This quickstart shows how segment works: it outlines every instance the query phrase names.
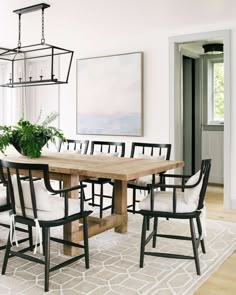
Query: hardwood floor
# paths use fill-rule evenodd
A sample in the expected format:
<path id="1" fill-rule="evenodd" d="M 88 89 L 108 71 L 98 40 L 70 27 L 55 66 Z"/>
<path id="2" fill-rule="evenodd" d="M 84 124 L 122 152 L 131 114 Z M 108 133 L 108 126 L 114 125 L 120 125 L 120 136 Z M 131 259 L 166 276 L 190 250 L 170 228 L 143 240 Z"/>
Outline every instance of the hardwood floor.
<path id="1" fill-rule="evenodd" d="M 236 250 L 223 264 L 193 295 L 231 295 L 236 294 L 236 272 L 235 268 L 236 264 Z M 236 222 L 236 210 L 228 210 L 224 209 L 223 204 L 223 188 L 219 187 L 209 186 L 206 197 L 207 217 L 211 219 L 228 221 L 232 222 Z"/>

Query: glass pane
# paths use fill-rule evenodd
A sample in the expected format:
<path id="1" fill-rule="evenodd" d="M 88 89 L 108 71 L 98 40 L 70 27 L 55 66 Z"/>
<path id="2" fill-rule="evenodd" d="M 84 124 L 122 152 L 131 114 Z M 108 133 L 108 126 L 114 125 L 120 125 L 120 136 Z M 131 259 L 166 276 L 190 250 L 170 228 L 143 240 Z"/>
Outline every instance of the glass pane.
<path id="1" fill-rule="evenodd" d="M 214 72 L 214 88 L 213 107 L 213 120 L 216 121 L 224 121 L 224 63 L 220 62 L 222 63 L 214 63 L 214 68 L 213 66 Z"/>
<path id="2" fill-rule="evenodd" d="M 217 121 L 224 121 L 224 93 L 220 92 L 222 93 L 215 93 L 214 102 L 214 120 Z"/>

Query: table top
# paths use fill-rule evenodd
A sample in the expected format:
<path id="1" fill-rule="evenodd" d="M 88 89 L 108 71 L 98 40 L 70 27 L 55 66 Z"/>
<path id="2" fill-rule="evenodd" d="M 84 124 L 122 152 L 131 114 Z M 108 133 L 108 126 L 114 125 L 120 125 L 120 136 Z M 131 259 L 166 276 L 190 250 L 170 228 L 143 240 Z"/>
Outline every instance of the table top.
<path id="1" fill-rule="evenodd" d="M 112 179 L 128 181 L 143 176 L 158 173 L 184 166 L 184 161 L 163 160 L 159 161 L 146 159 L 107 156 L 101 155 L 85 155 L 68 153 L 48 152 L 44 152 L 40 158 L 30 159 L 19 154 L 14 154 L 1 157 L 4 160 L 15 162 L 49 164 L 49 171 L 64 174 L 76 174 L 89 177 L 112 178 Z"/>

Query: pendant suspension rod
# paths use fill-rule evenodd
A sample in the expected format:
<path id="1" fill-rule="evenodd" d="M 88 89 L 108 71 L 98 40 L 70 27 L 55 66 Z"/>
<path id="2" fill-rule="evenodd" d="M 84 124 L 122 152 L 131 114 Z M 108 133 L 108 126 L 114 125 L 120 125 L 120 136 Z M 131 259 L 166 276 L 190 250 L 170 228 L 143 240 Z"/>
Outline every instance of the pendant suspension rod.
<path id="1" fill-rule="evenodd" d="M 21 46 L 21 15 L 24 14 L 33 12 L 38 10 L 42 10 L 42 35 L 41 44 L 43 44 L 45 43 L 44 32 L 44 9 L 48 8 L 51 6 L 45 3 L 41 3 L 41 4 L 34 5 L 18 9 L 13 11 L 15 13 L 19 15 L 19 33 L 18 48 L 22 47 Z"/>
<path id="2" fill-rule="evenodd" d="M 42 8 L 42 34 L 41 43 L 44 44 L 45 43 L 44 30 L 44 8 Z"/>
<path id="3" fill-rule="evenodd" d="M 21 46 L 21 14 L 19 14 L 19 25 L 18 40 L 18 48 L 22 47 Z"/>

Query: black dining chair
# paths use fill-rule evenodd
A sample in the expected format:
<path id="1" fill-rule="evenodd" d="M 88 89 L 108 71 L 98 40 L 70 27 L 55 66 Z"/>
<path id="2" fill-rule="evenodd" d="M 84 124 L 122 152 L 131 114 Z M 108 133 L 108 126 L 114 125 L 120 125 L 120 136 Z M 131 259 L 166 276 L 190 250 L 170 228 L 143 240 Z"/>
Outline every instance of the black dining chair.
<path id="1" fill-rule="evenodd" d="M 87 154 L 89 144 L 89 140 L 70 139 L 69 139 L 64 139 L 66 140 L 60 141 L 58 151 L 61 152 L 70 152 L 83 154 Z"/>
<path id="2" fill-rule="evenodd" d="M 80 199 L 69 199 L 67 193 L 73 190 L 83 190 L 85 186 L 80 185 L 59 190 L 54 190 L 51 186 L 49 176 L 49 169 L 47 164 L 40 164 L 17 163 L 0 160 L 0 168 L 6 169 L 7 177 L 1 174 L 2 182 L 7 182 L 9 195 L 11 204 L 11 208 L 14 219 L 12 223 L 12 229 L 14 233 L 15 223 L 35 227 L 35 239 L 34 252 L 36 252 L 38 245 L 43 252 L 44 259 L 34 256 L 26 254 L 28 250 L 33 250 L 28 248 L 17 251 L 12 248 L 11 241 L 12 237 L 9 231 L 9 235 L 2 267 L 2 274 L 5 275 L 9 257 L 14 256 L 29 260 L 30 261 L 44 265 L 45 282 L 44 287 L 45 292 L 49 291 L 49 272 L 56 270 L 85 257 L 85 268 L 89 269 L 89 251 L 87 225 L 87 216 L 93 212 L 84 210 L 84 195 L 82 192 Z M 80 244 L 57 237 L 50 237 L 50 228 L 68 224 L 79 219 L 82 223 L 84 242 Z M 58 264 L 50 268 L 50 239 L 54 241 L 63 244 L 84 249 L 83 253 Z M 40 174 L 41 180 L 34 181 L 34 173 Z M 26 181 L 20 177 L 23 170 L 27 176 Z M 54 195 L 64 193 L 64 198 Z"/>
<path id="3" fill-rule="evenodd" d="M 87 200 L 91 200 L 89 204 L 89 205 L 99 207 L 99 217 L 102 218 L 103 216 L 103 211 L 109 209 L 111 209 L 112 214 L 114 210 L 113 195 L 113 189 L 111 195 L 105 194 L 104 193 L 104 185 L 110 183 L 112 179 L 96 178 L 86 179 L 85 183 L 90 183 L 91 185 L 91 197 L 85 199 Z M 124 142 L 120 142 L 98 141 L 91 141 L 91 147 L 90 154 L 92 155 L 96 155 L 120 157 L 124 157 L 125 153 L 125 144 Z M 111 204 L 108 205 L 104 207 L 104 198 L 112 199 L 111 200 Z M 99 192 L 96 192 L 96 186 L 100 186 L 100 188 Z M 99 197 L 99 201 L 100 202 L 96 203 L 95 196 Z"/>
<path id="4" fill-rule="evenodd" d="M 146 143 L 142 142 L 133 142 L 131 147 L 131 151 L 130 158 L 136 158 L 147 159 L 155 161 L 168 160 L 170 159 L 171 149 L 171 144 Z M 151 188 L 147 185 L 154 183 L 164 183 L 165 179 L 163 176 L 165 172 L 162 173 L 150 175 L 138 178 L 128 182 L 128 189 L 132 189 L 132 202 L 127 207 L 129 212 L 136 213 L 140 211 L 136 209 L 136 203 L 141 202 L 137 198 L 137 191 L 145 192 L 149 193 Z"/>
<path id="5" fill-rule="evenodd" d="M 89 144 L 89 140 L 70 139 L 66 139 L 60 141 L 58 149 L 58 152 L 64 153 L 83 154 L 87 154 Z M 62 181 L 59 181 L 59 189 L 63 188 L 62 187 Z"/>
<path id="6" fill-rule="evenodd" d="M 140 267 L 142 268 L 144 264 L 144 255 L 162 257 L 184 259 L 192 259 L 195 261 L 196 271 L 199 276 L 201 274 L 198 250 L 199 245 L 201 245 L 202 252 L 206 253 L 204 241 L 205 233 L 204 214 L 205 206 L 204 201 L 210 173 L 211 163 L 211 159 L 202 160 L 202 161 L 200 170 L 185 182 L 186 176 L 182 175 L 166 174 L 164 178 L 181 179 L 181 184 L 160 184 L 150 185 L 150 194 L 143 200 L 139 204 L 140 208 L 139 212 L 143 217 L 140 252 Z M 156 249 L 157 237 L 192 241 L 193 256 L 168 253 L 162 253 L 150 250 L 146 252 L 145 248 L 150 241 L 152 241 L 152 247 Z M 172 234 L 165 234 L 158 232 L 158 222 L 159 218 L 178 219 L 189 220 L 190 228 L 190 236 L 181 236 L 176 233 Z M 147 237 L 147 226 L 150 218 L 153 218 L 153 229 Z M 160 188 L 171 189 L 171 191 L 155 191 L 156 188 Z M 196 220 L 198 235 L 196 235 L 195 230 L 194 220 Z"/>

